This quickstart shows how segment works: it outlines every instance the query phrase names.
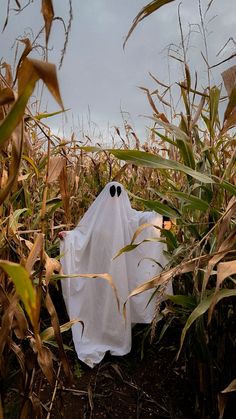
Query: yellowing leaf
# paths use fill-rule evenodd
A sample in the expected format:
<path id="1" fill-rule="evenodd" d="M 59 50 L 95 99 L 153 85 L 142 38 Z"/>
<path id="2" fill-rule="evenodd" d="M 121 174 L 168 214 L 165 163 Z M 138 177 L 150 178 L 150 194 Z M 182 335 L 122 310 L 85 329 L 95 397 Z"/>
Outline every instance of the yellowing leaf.
<path id="1" fill-rule="evenodd" d="M 42 341 L 45 342 L 52 340 L 50 339 L 55 339 L 55 333 L 53 327 L 49 327 L 43 331 L 40 335 Z M 60 332 L 62 333 L 67 331 L 75 324 L 79 322 L 83 325 L 81 326 L 84 327 L 84 325 L 82 321 L 78 319 L 73 319 L 68 322 L 60 326 Z"/>
<path id="2" fill-rule="evenodd" d="M 25 268 L 19 264 L 8 261 L 0 260 L 0 266 L 11 278 L 15 286 L 16 291 L 23 303 L 27 313 L 33 325 L 35 324 L 35 316 L 37 305 L 36 293 L 29 276 Z"/>

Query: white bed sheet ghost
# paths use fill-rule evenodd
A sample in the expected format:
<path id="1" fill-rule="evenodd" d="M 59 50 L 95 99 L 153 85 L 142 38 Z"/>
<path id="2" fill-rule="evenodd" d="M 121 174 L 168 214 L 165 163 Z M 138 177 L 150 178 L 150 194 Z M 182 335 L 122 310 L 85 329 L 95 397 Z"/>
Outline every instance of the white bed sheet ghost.
<path id="1" fill-rule="evenodd" d="M 158 242 L 151 242 L 143 243 L 134 250 L 123 254 L 113 260 L 114 255 L 123 247 L 130 243 L 134 233 L 142 223 L 151 223 L 162 228 L 162 216 L 154 212 L 143 212 L 132 209 L 127 193 L 121 184 L 117 182 L 110 182 L 97 197 L 74 230 L 67 232 L 61 243 L 61 263 L 64 274 L 96 274 L 109 273 L 112 277 L 118 291 L 121 307 L 126 300 L 129 293 L 137 286 L 161 271 L 160 266 L 151 259 L 155 260 L 164 267 L 167 262 L 163 253 L 165 244 Z M 100 362 L 108 350 L 113 355 L 124 355 L 131 351 L 131 325 L 135 323 L 150 323 L 154 313 L 154 298 L 148 306 L 147 304 L 153 292 L 147 291 L 128 300 L 125 322 L 122 312 L 119 312 L 113 290 L 106 280 L 101 278 L 78 278 L 62 279 L 62 292 L 70 319 L 80 318 L 84 323 L 84 331 L 82 336 L 82 327 L 80 323 L 74 324 L 72 328 L 73 339 L 78 358 L 91 367 Z M 148 227 L 143 230 L 138 237 L 138 241 L 148 238 L 160 236 L 160 230 L 153 227 Z M 166 292 L 172 293 L 171 284 Z M 110 196 L 113 191 L 114 196 Z"/>

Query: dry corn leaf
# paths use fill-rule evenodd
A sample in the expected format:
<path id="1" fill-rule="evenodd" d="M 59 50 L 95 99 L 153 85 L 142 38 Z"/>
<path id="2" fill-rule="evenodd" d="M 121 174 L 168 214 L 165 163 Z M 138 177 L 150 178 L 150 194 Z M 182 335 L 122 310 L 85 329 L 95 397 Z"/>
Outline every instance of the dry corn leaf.
<path id="1" fill-rule="evenodd" d="M 9 168 L 9 175 L 7 183 L 4 188 L 0 192 L 0 205 L 3 203 L 9 194 L 13 187 L 16 179 L 17 179 L 20 166 L 21 157 L 23 144 L 23 124 L 22 126 L 17 128 L 13 134 L 12 150 L 10 167 Z M 0 129 L 1 131 L 1 126 Z"/>
<path id="2" fill-rule="evenodd" d="M 57 76 L 56 70 L 56 66 L 54 64 L 37 60 L 33 59 L 29 60 L 38 76 L 38 78 L 42 79 L 45 84 L 61 108 L 64 110 L 64 108 L 60 92 Z"/>
<path id="3" fill-rule="evenodd" d="M 38 348 L 37 349 L 37 358 L 39 365 L 42 370 L 42 371 L 50 384 L 53 385 L 55 380 L 55 376 L 53 366 L 53 357 L 52 352 L 46 347 L 42 346 Z"/>
<path id="4" fill-rule="evenodd" d="M 221 74 L 223 79 L 226 90 L 227 90 L 228 95 L 229 97 L 233 89 L 236 85 L 236 65 L 234 65 L 226 70 Z"/>
<path id="5" fill-rule="evenodd" d="M 46 47 L 47 46 L 50 34 L 52 24 L 54 16 L 54 12 L 52 0 L 42 0 L 42 12 L 45 24 L 46 43 Z"/>
<path id="6" fill-rule="evenodd" d="M 0 90 L 0 106 L 5 105 L 11 103 L 15 100 L 15 97 L 13 92 L 11 88 L 7 87 Z"/>
<path id="7" fill-rule="evenodd" d="M 217 303 L 217 297 L 220 287 L 224 280 L 225 279 L 231 275 L 236 273 L 236 261 L 229 261 L 227 262 L 222 262 L 217 265 L 217 277 L 216 286 L 214 294 L 214 297 L 210 307 L 209 306 L 208 315 L 208 324 L 210 323 L 215 306 Z"/>
<path id="8" fill-rule="evenodd" d="M 15 311 L 14 316 L 12 327 L 14 331 L 14 332 L 18 339 L 24 339 L 26 336 L 27 331 L 29 326 L 25 315 L 23 311 L 19 305 L 17 306 Z"/>
<path id="9" fill-rule="evenodd" d="M 217 265 L 217 288 L 219 288 L 223 281 L 228 277 L 236 273 L 236 260 L 234 260 L 232 261 L 222 262 Z"/>
<path id="10" fill-rule="evenodd" d="M 32 247 L 31 248 L 30 252 L 25 265 L 25 268 L 29 274 L 30 276 L 33 267 L 41 252 L 43 248 L 44 239 L 44 235 L 42 233 L 38 233 L 36 237 L 36 239 Z"/>
<path id="11" fill-rule="evenodd" d="M 45 342 L 50 341 L 50 340 L 55 338 L 55 333 L 53 327 L 51 326 L 44 330 L 40 335 L 42 341 Z M 82 331 L 84 328 L 84 324 L 82 320 L 78 319 L 73 319 L 69 321 L 60 326 L 60 332 L 62 333 L 71 329 L 72 326 L 77 323 L 80 322 L 82 326 Z"/>
<path id="12" fill-rule="evenodd" d="M 25 357 L 23 352 L 20 347 L 15 342 L 11 341 L 10 343 L 10 347 L 13 352 L 14 352 L 16 356 L 20 366 L 23 373 L 24 375 L 25 369 Z"/>
<path id="13" fill-rule="evenodd" d="M 14 315 L 18 302 L 18 296 L 15 294 L 11 300 L 10 299 L 9 304 L 2 316 L 1 322 L 0 335 L 0 371 L 2 368 L 1 362 L 3 359 L 2 355 L 6 344 L 7 344 L 10 331 L 12 329 L 12 325 L 14 317 Z"/>
<path id="14" fill-rule="evenodd" d="M 223 393 L 227 393 L 231 392 L 236 391 L 236 379 L 234 379 L 225 389 L 220 392 Z"/>
<path id="15" fill-rule="evenodd" d="M 236 211 L 236 198 L 234 195 L 230 200 L 227 206 L 223 217 L 220 223 L 218 236 L 217 239 L 218 247 L 222 241 L 224 237 L 226 232 L 229 231 L 230 224 L 232 216 L 233 216 Z"/>
<path id="16" fill-rule="evenodd" d="M 50 158 L 49 165 L 48 177 L 47 179 L 48 183 L 51 183 L 57 180 L 59 177 L 64 166 L 64 161 L 66 160 L 62 157 L 59 156 L 55 157 Z"/>
<path id="17" fill-rule="evenodd" d="M 157 287 L 166 283 L 170 280 L 174 278 L 175 276 L 194 271 L 195 269 L 200 268 L 205 265 L 211 256 L 205 255 L 200 257 L 190 260 L 183 262 L 179 265 L 166 271 L 161 272 L 150 280 L 147 281 L 140 285 L 136 288 L 129 294 L 128 298 L 139 294 L 143 292 Z"/>
<path id="18" fill-rule="evenodd" d="M 218 403 L 219 415 L 219 419 L 223 419 L 226 405 L 227 405 L 228 393 L 230 393 L 236 391 L 236 379 L 234 379 L 227 387 L 218 394 Z"/>
<path id="19" fill-rule="evenodd" d="M 233 249 L 235 245 L 236 235 L 236 227 L 229 235 L 221 244 L 219 248 L 217 253 L 212 257 L 210 259 L 208 263 L 206 271 L 204 277 L 202 288 L 202 296 L 205 291 L 210 277 L 212 273 L 212 271 L 215 265 L 222 259 Z M 209 320 L 210 322 L 211 315 L 213 310 L 211 308 L 209 311 Z"/>
<path id="20" fill-rule="evenodd" d="M 60 272 L 61 266 L 59 261 L 53 258 L 50 258 L 44 251 L 45 265 L 45 271 L 46 269 L 45 277 L 46 285 L 48 285 L 52 276 L 54 272 Z"/>
<path id="21" fill-rule="evenodd" d="M 66 278 L 72 278 L 70 279 L 77 278 L 94 278 L 94 279 L 98 278 L 105 279 L 108 283 L 113 289 L 115 296 L 118 308 L 119 311 L 120 309 L 120 305 L 117 288 L 116 287 L 111 275 L 106 273 L 100 274 L 83 274 L 75 273 L 77 274 L 64 275 L 60 275 L 60 277 L 61 279 Z"/>
<path id="22" fill-rule="evenodd" d="M 60 189 L 61 196 L 62 198 L 63 206 L 65 213 L 65 220 L 66 224 L 70 224 L 71 220 L 71 216 L 70 199 L 70 194 L 68 186 L 68 177 L 67 170 L 66 161 L 64 161 L 64 165 L 59 177 Z"/>
<path id="23" fill-rule="evenodd" d="M 4 77 L 8 86 L 12 86 L 13 84 L 13 79 L 11 65 L 6 62 L 3 62 L 1 65 L 2 68 L 5 69 L 5 73 Z"/>
<path id="24" fill-rule="evenodd" d="M 152 0 L 148 5 L 144 6 L 135 18 L 131 27 L 126 37 L 124 42 L 123 47 L 124 48 L 128 40 L 135 28 L 143 19 L 147 17 L 160 8 L 165 5 L 174 1 L 176 0 Z"/>

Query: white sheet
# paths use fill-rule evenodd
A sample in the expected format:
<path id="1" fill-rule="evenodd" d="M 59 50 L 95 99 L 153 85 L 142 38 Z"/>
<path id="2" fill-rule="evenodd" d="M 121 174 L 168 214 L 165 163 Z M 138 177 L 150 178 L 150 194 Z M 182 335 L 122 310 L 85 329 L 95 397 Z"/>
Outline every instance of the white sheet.
<path id="1" fill-rule="evenodd" d="M 161 268 L 154 262 L 146 257 L 154 259 L 164 267 L 166 262 L 163 252 L 165 244 L 158 242 L 143 243 L 133 251 L 125 253 L 113 260 L 114 255 L 123 247 L 130 243 L 134 233 L 140 225 L 147 222 L 162 227 L 162 216 L 153 212 L 143 212 L 132 209 L 127 193 L 121 184 L 117 182 L 112 182 L 107 184 L 85 214 L 75 229 L 66 233 L 65 237 L 61 242 L 61 263 L 64 274 L 98 274 L 107 273 L 111 274 L 118 291 L 121 307 L 126 300 L 129 293 L 137 286 L 159 272 Z M 78 358 L 91 367 L 100 362 L 108 350 L 113 355 L 125 355 L 131 350 L 131 324 L 136 323 L 150 323 L 154 313 L 154 300 L 146 307 L 152 292 L 147 291 L 129 300 L 127 305 L 126 323 L 121 312 L 119 314 L 113 290 L 106 280 L 101 278 L 81 278 L 62 279 L 62 291 L 70 319 L 79 318 L 84 321 L 84 332 L 81 338 L 82 327 L 80 323 L 73 325 L 72 330 L 73 339 Z M 140 233 L 136 241 L 141 241 L 146 238 L 156 237 L 160 236 L 160 231 L 152 227 L 148 227 Z M 170 287 L 167 292 L 173 292 Z M 117 191 L 121 191 L 119 197 Z"/>

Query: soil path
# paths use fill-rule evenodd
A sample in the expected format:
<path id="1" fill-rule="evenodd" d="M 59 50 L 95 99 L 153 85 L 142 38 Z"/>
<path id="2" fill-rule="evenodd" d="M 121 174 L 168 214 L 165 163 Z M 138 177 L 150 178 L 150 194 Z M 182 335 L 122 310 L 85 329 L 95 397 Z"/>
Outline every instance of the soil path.
<path id="1" fill-rule="evenodd" d="M 133 348 L 130 354 L 124 357 L 113 357 L 107 354 L 103 361 L 93 369 L 79 363 L 74 353 L 70 355 L 73 370 L 76 378 L 72 388 L 63 390 L 58 388 L 50 417 L 54 419 L 62 417 L 66 419 L 113 418 L 141 419 L 150 418 L 194 419 L 193 395 L 194 389 L 184 376 L 185 368 L 182 360 L 176 362 L 175 358 L 177 353 L 179 334 L 173 326 L 169 328 L 161 341 L 150 344 L 149 337 L 144 338 L 147 332 L 147 326 L 137 325 L 133 330 Z M 43 391 L 43 397 L 47 406 L 49 406 L 49 385 Z M 157 336 L 163 326 L 161 323 L 157 328 Z"/>

